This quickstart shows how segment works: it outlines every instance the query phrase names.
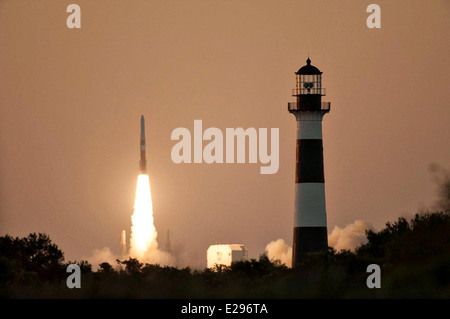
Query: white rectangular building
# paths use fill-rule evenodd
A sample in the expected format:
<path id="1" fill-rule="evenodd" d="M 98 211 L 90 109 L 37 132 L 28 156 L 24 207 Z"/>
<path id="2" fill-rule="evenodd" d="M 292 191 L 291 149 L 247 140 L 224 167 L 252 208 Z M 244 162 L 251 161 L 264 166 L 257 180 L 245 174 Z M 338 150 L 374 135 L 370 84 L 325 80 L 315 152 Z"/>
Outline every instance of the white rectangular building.
<path id="1" fill-rule="evenodd" d="M 214 268 L 215 264 L 219 265 L 230 266 L 234 262 L 248 260 L 248 252 L 244 245 L 240 244 L 221 244 L 219 245 L 212 245 L 208 248 L 207 253 L 207 268 Z"/>

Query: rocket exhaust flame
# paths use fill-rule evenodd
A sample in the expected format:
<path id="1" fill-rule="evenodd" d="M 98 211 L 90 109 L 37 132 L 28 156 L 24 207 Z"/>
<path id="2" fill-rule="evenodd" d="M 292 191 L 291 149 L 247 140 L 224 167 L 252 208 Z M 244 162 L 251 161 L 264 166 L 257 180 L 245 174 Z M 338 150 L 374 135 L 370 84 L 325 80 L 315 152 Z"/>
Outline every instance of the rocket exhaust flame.
<path id="1" fill-rule="evenodd" d="M 149 178 L 148 174 L 140 174 L 138 177 L 135 202 L 134 207 L 134 213 L 132 216 L 132 223 L 130 247 L 130 256 L 142 260 L 146 260 L 151 258 L 151 253 L 158 250 L 157 233 L 154 223 L 152 202 Z"/>

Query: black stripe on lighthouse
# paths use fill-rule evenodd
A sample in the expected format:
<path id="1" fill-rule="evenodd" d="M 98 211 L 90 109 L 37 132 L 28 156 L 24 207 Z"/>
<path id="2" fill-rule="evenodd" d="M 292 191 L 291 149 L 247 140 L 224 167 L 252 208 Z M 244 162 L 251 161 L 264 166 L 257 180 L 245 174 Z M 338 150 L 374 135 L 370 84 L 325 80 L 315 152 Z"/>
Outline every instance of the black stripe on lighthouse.
<path id="1" fill-rule="evenodd" d="M 327 226 L 323 227 L 294 227 L 293 242 L 293 266 L 297 265 L 300 261 L 306 257 L 309 253 L 322 251 L 327 250 L 328 245 L 327 230 Z"/>
<path id="2" fill-rule="evenodd" d="M 322 139 L 297 139 L 296 174 L 296 183 L 324 183 L 323 149 L 323 144 Z"/>
<path id="3" fill-rule="evenodd" d="M 323 143 L 321 138 L 298 138 L 297 143 L 296 166 L 296 218 L 293 235 L 293 266 L 297 265 L 310 253 L 328 250 L 328 240 L 326 220 L 324 184 Z M 303 131 L 308 133 L 312 132 L 310 123 L 301 122 L 299 126 L 308 125 Z M 312 134 L 303 134 L 313 137 Z"/>

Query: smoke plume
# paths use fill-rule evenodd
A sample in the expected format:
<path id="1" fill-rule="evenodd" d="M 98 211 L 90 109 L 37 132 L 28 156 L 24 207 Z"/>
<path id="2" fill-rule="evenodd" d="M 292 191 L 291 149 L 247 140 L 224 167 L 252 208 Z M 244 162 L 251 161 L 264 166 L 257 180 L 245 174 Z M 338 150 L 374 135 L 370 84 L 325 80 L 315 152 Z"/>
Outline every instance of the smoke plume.
<path id="1" fill-rule="evenodd" d="M 445 168 L 433 163 L 429 165 L 429 170 L 432 174 L 433 181 L 435 182 L 438 187 L 438 199 L 436 203 L 432 209 L 437 209 L 446 212 L 450 212 L 450 171 L 446 170 Z"/>
<path id="2" fill-rule="evenodd" d="M 328 237 L 328 245 L 336 249 L 337 251 L 345 249 L 349 250 L 353 250 L 359 246 L 367 242 L 365 231 L 374 229 L 370 223 L 361 220 L 357 220 L 353 223 L 347 225 L 343 228 L 336 226 Z M 265 250 L 269 259 L 272 260 L 278 260 L 290 268 L 292 264 L 292 247 L 288 245 L 284 239 L 279 239 L 272 241 L 266 246 Z"/>
<path id="3" fill-rule="evenodd" d="M 349 250 L 353 250 L 359 246 L 367 242 L 365 231 L 368 230 L 373 230 L 373 226 L 369 223 L 361 220 L 357 220 L 353 223 L 347 225 L 343 228 L 336 226 L 328 237 L 328 244 L 332 247 L 338 251 L 344 249 Z"/>
<path id="4" fill-rule="evenodd" d="M 113 266 L 114 268 L 118 268 L 118 266 L 116 260 L 120 257 L 112 253 L 112 252 L 109 247 L 105 247 L 101 249 L 94 249 L 90 257 L 83 257 L 82 260 L 86 260 L 92 265 L 92 269 L 93 271 L 97 271 L 99 269 L 99 265 L 104 262 L 106 262 Z"/>
<path id="5" fill-rule="evenodd" d="M 284 264 L 289 267 L 291 267 L 292 263 L 292 247 L 291 247 L 286 243 L 284 239 L 278 239 L 274 241 L 273 241 L 268 244 L 267 245 L 265 250 L 266 250 L 267 255 L 270 260 L 278 260 L 283 264 Z"/>

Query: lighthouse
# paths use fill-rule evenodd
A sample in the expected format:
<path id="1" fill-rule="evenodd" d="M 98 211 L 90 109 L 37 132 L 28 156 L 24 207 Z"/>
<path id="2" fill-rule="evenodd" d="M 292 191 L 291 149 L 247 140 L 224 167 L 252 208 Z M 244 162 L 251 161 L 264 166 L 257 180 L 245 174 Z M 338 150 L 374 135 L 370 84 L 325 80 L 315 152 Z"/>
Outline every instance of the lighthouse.
<path id="1" fill-rule="evenodd" d="M 328 245 L 325 194 L 322 133 L 322 120 L 325 114 L 330 111 L 330 102 L 322 102 L 322 96 L 325 96 L 325 90 L 322 86 L 322 72 L 316 67 L 312 65 L 308 56 L 307 63 L 296 72 L 296 85 L 291 96 L 295 97 L 295 102 L 288 102 L 288 111 L 295 116 L 297 123 L 296 158 L 295 185 L 295 202 L 292 267 L 294 267 L 309 253 L 327 250 Z"/>

